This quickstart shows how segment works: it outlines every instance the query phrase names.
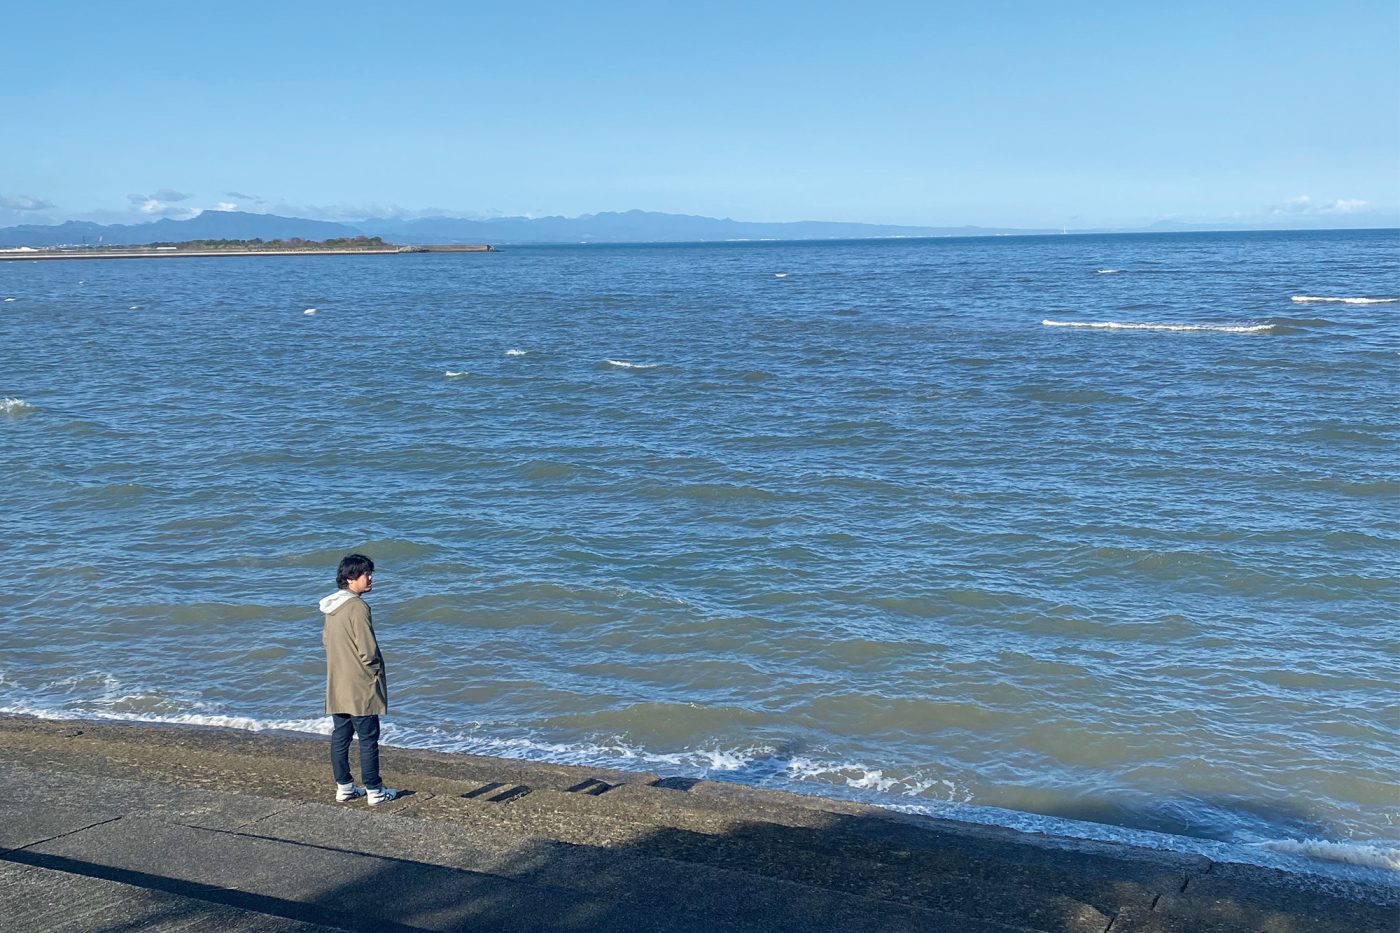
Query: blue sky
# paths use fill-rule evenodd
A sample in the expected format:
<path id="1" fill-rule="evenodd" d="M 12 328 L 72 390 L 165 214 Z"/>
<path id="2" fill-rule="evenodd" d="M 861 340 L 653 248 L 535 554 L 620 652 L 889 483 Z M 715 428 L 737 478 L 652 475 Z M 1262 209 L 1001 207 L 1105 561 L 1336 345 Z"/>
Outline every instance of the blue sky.
<path id="1" fill-rule="evenodd" d="M 433 214 L 479 217 L 642 209 L 759 221 L 834 220 L 905 224 L 1091 228 L 1140 226 L 1164 219 L 1239 224 L 1294 222 L 1301 226 L 1400 225 L 1400 3 L 1390 0 L 1103 2 L 707 2 L 466 4 L 441 2 L 37 3 L 3 0 L 6 91 L 0 99 L 0 225 L 83 219 L 132 222 L 222 207 L 335 219 Z"/>

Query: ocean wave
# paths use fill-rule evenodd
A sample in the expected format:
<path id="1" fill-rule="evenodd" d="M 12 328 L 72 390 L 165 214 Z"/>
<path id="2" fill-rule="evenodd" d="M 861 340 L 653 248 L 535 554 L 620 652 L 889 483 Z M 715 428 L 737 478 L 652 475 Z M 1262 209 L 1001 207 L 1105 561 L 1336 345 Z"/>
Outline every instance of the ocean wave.
<path id="1" fill-rule="evenodd" d="M 1294 855 L 1301 855 L 1336 862 L 1395 871 L 1400 871 L 1400 849 L 1371 844 L 1329 842 L 1324 840 L 1309 839 L 1305 840 L 1275 840 L 1254 844 L 1270 851 Z"/>
<path id="2" fill-rule="evenodd" d="M 333 727 L 330 717 L 278 720 L 267 720 L 244 716 L 235 716 L 207 713 L 154 713 L 100 709 L 58 709 L 19 705 L 0 706 L 0 714 L 28 716 L 57 720 L 95 720 L 220 727 L 252 732 L 277 731 L 329 735 Z M 109 701 L 114 705 L 135 699 L 141 695 L 132 694 L 113 698 Z"/>
<path id="3" fill-rule="evenodd" d="M 459 378 L 471 375 L 466 371 L 456 371 L 448 370 L 443 373 L 446 378 Z"/>
<path id="4" fill-rule="evenodd" d="M 37 410 L 34 406 L 21 398 L 8 397 L 4 397 L 0 399 L 0 414 L 7 415 L 20 415 L 32 413 Z"/>
<path id="5" fill-rule="evenodd" d="M 647 370 L 655 368 L 661 364 L 643 364 L 611 359 L 606 359 L 603 361 L 606 365 L 618 368 L 628 369 Z"/>
<path id="6" fill-rule="evenodd" d="M 386 746 L 582 766 L 603 767 L 717 779 L 797 791 L 802 784 L 822 786 L 823 791 L 843 787 L 891 796 L 913 796 L 928 799 L 929 804 L 970 802 L 972 795 L 946 780 L 887 776 L 884 769 L 857 762 L 823 761 L 810 757 L 788 756 L 766 743 L 743 747 L 697 747 L 674 752 L 658 752 L 619 739 L 559 743 L 531 737 L 508 737 L 474 734 L 480 723 L 464 723 L 465 731 L 405 726 L 391 721 L 384 725 L 382 743 Z M 93 678 L 100 678 L 103 695 L 98 706 L 41 706 L 22 703 L 0 706 L 0 714 L 22 715 L 61 720 L 88 719 L 218 727 L 254 732 L 277 731 L 329 736 L 333 725 L 330 717 L 266 719 L 213 712 L 141 710 L 128 708 L 133 701 L 151 699 L 146 693 L 132 693 L 110 676 L 90 674 L 58 682 L 50 686 L 89 686 Z M 202 705 L 186 697 L 185 705 Z M 946 790 L 935 795 L 928 793 L 940 787 Z"/>
<path id="7" fill-rule="evenodd" d="M 966 803 L 972 800 L 972 794 L 946 779 L 909 776 L 903 777 L 887 776 L 884 768 L 873 768 L 863 763 L 851 762 L 838 763 L 822 762 L 803 757 L 794 757 L 787 765 L 788 774 L 799 780 L 818 780 L 824 783 L 843 783 L 848 787 L 859 790 L 871 790 L 890 795 L 924 797 L 936 796 L 951 802 Z"/>
<path id="8" fill-rule="evenodd" d="M 1332 297 L 1296 295 L 1291 297 L 1291 301 L 1298 303 L 1338 303 L 1364 305 L 1375 304 L 1386 304 L 1400 302 L 1400 297 L 1386 297 L 1382 298 L 1366 297 Z"/>
<path id="9" fill-rule="evenodd" d="M 1104 268 L 1096 270 L 1096 274 L 1104 275 L 1115 274 L 1119 274 L 1121 270 L 1110 268 Z"/>
<path id="10" fill-rule="evenodd" d="M 508 356 L 515 357 L 527 355 L 528 351 L 516 348 L 511 348 L 505 351 L 505 355 Z"/>
<path id="11" fill-rule="evenodd" d="M 316 308 L 306 308 L 303 313 L 306 315 L 314 315 L 318 312 Z"/>
<path id="12" fill-rule="evenodd" d="M 1041 322 L 1043 326 L 1092 329 L 1191 332 L 1260 333 L 1275 330 L 1275 324 L 1246 324 L 1242 325 L 1220 324 L 1183 324 L 1140 322 L 1072 322 L 1047 320 Z"/>
<path id="13" fill-rule="evenodd" d="M 1012 829 L 1044 837 L 1049 842 L 1078 839 L 1205 855 L 1217 861 L 1239 861 L 1327 875 L 1326 865 L 1338 865 L 1337 871 L 1364 872 L 1373 880 L 1400 870 L 1400 850 L 1379 845 L 1308 840 L 1283 840 L 1240 844 L 1181 836 L 974 804 L 971 795 L 950 780 L 913 775 L 901 778 L 864 763 L 827 761 L 805 756 L 790 756 L 766 743 L 743 748 L 701 747 L 669 753 L 652 751 L 619 739 L 560 743 L 525 737 L 512 738 L 473 734 L 483 723 L 462 723 L 463 732 L 431 727 L 412 727 L 390 722 L 383 727 L 382 745 L 526 761 L 693 777 L 871 803 L 889 811 Z M 150 712 L 40 707 L 21 703 L 0 706 L 0 713 L 60 720 L 104 720 L 228 728 L 251 732 L 287 732 L 308 735 L 330 735 L 331 717 L 271 719 L 206 712 Z M 122 686 L 107 676 L 107 704 L 118 704 L 133 697 L 113 695 Z"/>

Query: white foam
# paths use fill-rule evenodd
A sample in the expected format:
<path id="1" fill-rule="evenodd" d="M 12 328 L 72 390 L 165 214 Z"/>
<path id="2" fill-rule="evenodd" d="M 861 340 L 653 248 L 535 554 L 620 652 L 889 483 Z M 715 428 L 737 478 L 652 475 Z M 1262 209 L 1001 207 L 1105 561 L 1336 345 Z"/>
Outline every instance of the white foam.
<path id="1" fill-rule="evenodd" d="M 1277 840 L 1255 844 L 1261 848 L 1287 854 L 1300 855 L 1332 861 L 1369 867 L 1400 871 L 1400 849 L 1370 844 L 1342 843 L 1313 839 L 1300 840 Z"/>
<path id="2" fill-rule="evenodd" d="M 851 799 L 871 801 L 868 792 L 917 798 L 906 804 L 887 800 L 873 801 L 886 810 L 1014 829 L 1039 835 L 1052 845 L 1064 840 L 1108 841 L 1162 850 L 1201 854 L 1218 861 L 1242 861 L 1345 878 L 1357 877 L 1354 872 L 1400 872 L 1400 850 L 1376 845 L 1328 842 L 1323 840 L 1281 840 L 1242 845 L 1066 819 L 972 804 L 970 795 L 946 780 L 897 780 L 863 764 L 823 762 L 801 756 L 787 760 L 772 747 L 690 749 L 676 753 L 655 753 L 619 740 L 568 744 L 473 735 L 482 722 L 461 723 L 464 732 L 384 725 L 383 745 L 556 763 L 668 772 L 700 777 L 733 774 L 746 784 L 776 786 L 799 792 L 819 783 L 818 793 L 831 795 L 842 787 L 831 779 L 843 777 Z M 220 727 L 254 732 L 277 731 L 328 736 L 332 727 L 331 718 L 264 719 L 207 712 L 165 713 L 119 712 L 108 709 L 41 708 L 20 704 L 0 706 L 0 714 L 24 715 L 63 720 L 90 719 Z M 111 676 L 90 672 L 51 685 L 80 687 L 101 680 L 104 705 L 151 697 L 143 693 L 116 696 L 124 687 Z M 929 794 L 936 787 L 946 788 L 946 793 Z M 1321 867 L 1327 864 L 1340 866 L 1334 872 Z M 204 705 L 186 698 L 184 705 Z"/>
<path id="3" fill-rule="evenodd" d="M 15 302 L 17 299 L 14 297 L 7 297 L 3 299 L 5 303 Z"/>
<path id="4" fill-rule="evenodd" d="M 953 782 L 941 779 L 903 778 L 887 776 L 882 769 L 874 769 L 862 763 L 850 762 L 840 763 L 820 762 L 806 757 L 796 757 L 787 763 L 787 773 L 798 781 L 816 780 L 826 783 L 844 782 L 845 786 L 861 790 L 873 790 L 883 794 L 945 799 L 949 802 L 965 803 L 971 801 L 971 793 L 958 788 Z"/>
<path id="5" fill-rule="evenodd" d="M 603 361 L 608 365 L 620 368 L 631 369 L 650 369 L 655 368 L 660 364 L 641 364 L 610 359 Z"/>
<path id="6" fill-rule="evenodd" d="M 1363 305 L 1395 303 L 1400 302 L 1400 297 L 1375 298 L 1363 297 L 1326 297 L 1299 295 L 1291 296 L 1292 301 L 1298 303 L 1339 303 Z"/>
<path id="7" fill-rule="evenodd" d="M 303 313 L 306 315 L 314 315 L 318 312 L 316 308 L 307 308 Z"/>
<path id="8" fill-rule="evenodd" d="M 505 354 L 506 356 L 517 357 L 527 355 L 528 351 L 516 348 L 512 348 L 507 350 Z"/>
<path id="9" fill-rule="evenodd" d="M 34 406 L 20 398 L 4 397 L 0 399 L 0 414 L 13 415 L 28 413 L 36 410 Z"/>
<path id="10" fill-rule="evenodd" d="M 1139 322 L 1070 322 L 1048 320 L 1041 321 L 1043 326 L 1094 329 L 1190 332 L 1260 333 L 1274 330 L 1275 324 L 1228 325 L 1224 324 L 1182 324 Z"/>
<path id="11" fill-rule="evenodd" d="M 99 710 L 38 708 L 22 705 L 12 706 L 0 706 L 0 713 L 11 715 L 25 715 L 58 720 L 89 719 L 222 727 L 255 732 L 275 730 L 329 735 L 333 726 L 330 717 L 311 719 L 265 720 L 251 717 L 196 713 L 166 714 Z M 142 693 L 114 698 L 113 702 L 142 698 Z"/>
<path id="12" fill-rule="evenodd" d="M 1118 274 L 1120 270 L 1112 268 L 1104 268 L 1096 270 L 1096 274 L 1104 275 L 1113 274 Z"/>
<path id="13" fill-rule="evenodd" d="M 788 273 L 775 273 L 775 278 L 779 278 L 779 279 L 787 277 Z"/>
<path id="14" fill-rule="evenodd" d="M 448 378 L 461 378 L 469 375 L 469 372 L 465 371 L 453 371 L 449 370 L 444 372 L 444 376 Z"/>
<path id="15" fill-rule="evenodd" d="M 141 310 L 142 306 L 138 304 L 139 305 L 132 305 L 129 310 L 135 311 L 137 310 Z"/>

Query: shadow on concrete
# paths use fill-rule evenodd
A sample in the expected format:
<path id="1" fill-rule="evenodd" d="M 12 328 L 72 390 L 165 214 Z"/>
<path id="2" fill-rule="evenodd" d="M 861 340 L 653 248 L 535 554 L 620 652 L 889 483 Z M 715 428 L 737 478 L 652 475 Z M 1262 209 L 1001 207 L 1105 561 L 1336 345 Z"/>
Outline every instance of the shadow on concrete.
<path id="1" fill-rule="evenodd" d="M 1130 933 L 1134 930 L 1265 929 L 1277 932 L 1395 930 L 1394 908 L 1270 884 L 1268 878 L 1217 878 L 1203 859 L 1127 859 L 1093 846 L 1077 851 L 1010 843 L 1006 831 L 956 832 L 867 816 L 823 813 L 802 827 L 753 820 L 718 834 L 664 826 L 641 832 L 625 843 L 603 847 L 524 837 L 506 853 L 485 853 L 470 841 L 470 827 L 431 824 L 440 844 L 429 861 L 388 855 L 390 834 L 420 820 L 372 821 L 387 844 L 345 847 L 258 834 L 256 824 L 242 831 L 203 831 L 201 845 L 254 854 L 263 864 L 242 864 L 235 876 L 216 877 L 215 858 L 199 859 L 199 851 L 163 855 L 164 874 L 132 867 L 24 849 L 0 853 L 0 860 L 128 885 L 180 898 L 152 906 L 130 929 L 190 922 L 216 908 L 230 908 L 288 921 L 359 931 L 458 930 L 702 931 L 731 930 L 1005 933 L 1018 930 Z M 657 786 L 688 794 L 697 783 L 665 778 Z M 1205 896 L 1194 902 L 1191 885 L 1205 886 Z"/>
<path id="2" fill-rule="evenodd" d="M 333 906 L 316 902 L 306 903 L 89 861 L 23 850 L 0 852 L 0 860 L 12 863 L 122 884 L 175 896 L 182 899 L 147 912 L 127 923 L 116 923 L 102 928 L 109 933 L 127 929 L 149 929 L 187 921 L 206 914 L 208 905 L 217 905 L 300 922 L 326 924 L 350 930 L 408 931 L 418 929 L 381 918 L 342 916 Z"/>

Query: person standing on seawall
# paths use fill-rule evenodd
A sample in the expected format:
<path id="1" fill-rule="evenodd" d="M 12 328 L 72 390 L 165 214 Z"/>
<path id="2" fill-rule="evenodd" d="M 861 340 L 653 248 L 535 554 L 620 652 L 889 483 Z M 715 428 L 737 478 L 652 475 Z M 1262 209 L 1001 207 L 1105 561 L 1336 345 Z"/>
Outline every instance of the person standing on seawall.
<path id="1" fill-rule="evenodd" d="M 370 807 L 395 799 L 400 793 L 383 785 L 379 772 L 379 717 L 388 711 L 385 666 L 374 631 L 370 607 L 362 597 L 372 590 L 374 565 L 369 557 L 352 553 L 341 560 L 337 570 L 337 591 L 321 600 L 318 606 L 324 614 L 323 639 L 327 665 L 325 712 L 334 718 L 330 742 L 331 766 L 337 786 L 336 800 L 343 803 L 367 795 Z M 362 787 L 353 783 L 348 754 L 352 735 L 358 738 Z"/>

